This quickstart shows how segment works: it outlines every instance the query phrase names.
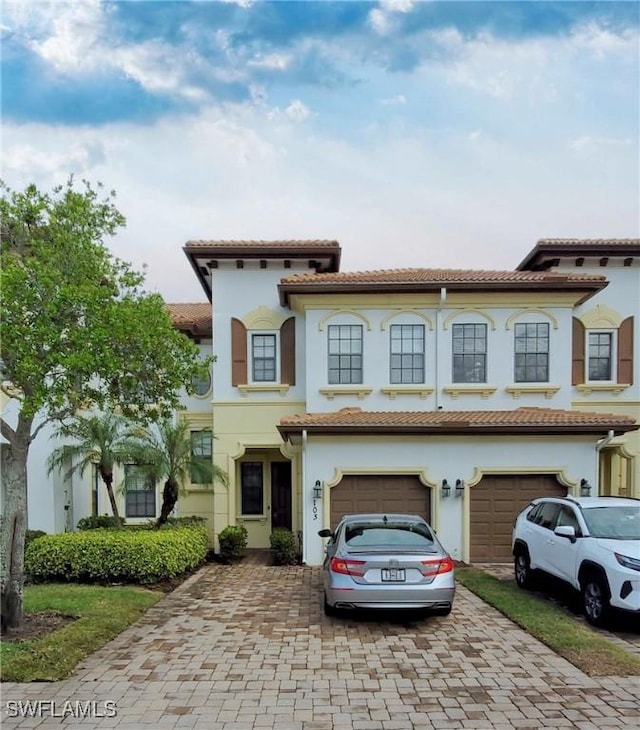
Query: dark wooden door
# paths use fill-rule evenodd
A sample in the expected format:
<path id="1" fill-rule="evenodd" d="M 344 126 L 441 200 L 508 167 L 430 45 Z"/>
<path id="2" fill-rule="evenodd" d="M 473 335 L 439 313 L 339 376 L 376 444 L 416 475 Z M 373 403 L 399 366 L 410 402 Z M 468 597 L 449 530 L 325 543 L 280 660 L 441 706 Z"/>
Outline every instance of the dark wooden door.
<path id="1" fill-rule="evenodd" d="M 285 528 L 291 530 L 292 526 L 291 485 L 291 462 L 271 462 L 271 525 L 272 529 L 279 528 Z"/>

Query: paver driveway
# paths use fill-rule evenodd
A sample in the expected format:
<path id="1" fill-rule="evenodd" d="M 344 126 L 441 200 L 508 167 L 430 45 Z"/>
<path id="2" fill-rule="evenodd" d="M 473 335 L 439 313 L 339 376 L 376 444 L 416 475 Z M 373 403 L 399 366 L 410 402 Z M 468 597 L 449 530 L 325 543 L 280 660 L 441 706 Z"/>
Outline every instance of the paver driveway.
<path id="1" fill-rule="evenodd" d="M 254 565 L 208 566 L 150 610 L 143 619 L 83 663 L 72 679 L 52 684 L 3 684 L 3 728 L 78 726 L 84 728 L 208 728 L 214 730 L 261 728 L 312 730 L 434 728 L 495 729 L 528 728 L 574 728 L 599 730 L 639 727 L 640 683 L 637 678 L 592 680 L 460 586 L 452 615 L 445 618 L 428 618 L 412 622 L 371 618 L 327 619 L 321 611 L 321 570 L 308 567 L 279 568 Z M 94 700 L 93 714 L 111 715 L 105 702 L 115 702 L 117 716 L 62 720 L 50 716 L 68 711 L 63 702 L 84 703 Z M 39 700 L 55 703 L 42 706 L 41 718 L 10 717 L 8 701 Z"/>

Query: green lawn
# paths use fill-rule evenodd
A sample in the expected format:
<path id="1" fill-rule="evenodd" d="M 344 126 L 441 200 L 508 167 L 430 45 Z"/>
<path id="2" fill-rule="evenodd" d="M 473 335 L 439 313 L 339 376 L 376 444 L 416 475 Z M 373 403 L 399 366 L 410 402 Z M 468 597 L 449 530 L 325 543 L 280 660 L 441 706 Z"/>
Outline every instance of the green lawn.
<path id="1" fill-rule="evenodd" d="M 69 676 L 80 661 L 113 638 L 140 617 L 145 611 L 162 597 L 162 593 L 131 586 L 106 587 L 74 584 L 45 584 L 26 586 L 24 593 L 24 613 L 36 613 L 46 611 L 54 611 L 77 618 L 43 638 L 18 642 L 0 641 L 0 678 L 4 681 L 26 682 L 44 680 L 58 680 Z"/>
<path id="2" fill-rule="evenodd" d="M 479 569 L 467 567 L 456 569 L 456 577 L 459 582 L 531 634 L 590 676 L 640 676 L 640 658 L 621 648 L 557 606 L 517 587 L 514 582 L 500 580 Z"/>

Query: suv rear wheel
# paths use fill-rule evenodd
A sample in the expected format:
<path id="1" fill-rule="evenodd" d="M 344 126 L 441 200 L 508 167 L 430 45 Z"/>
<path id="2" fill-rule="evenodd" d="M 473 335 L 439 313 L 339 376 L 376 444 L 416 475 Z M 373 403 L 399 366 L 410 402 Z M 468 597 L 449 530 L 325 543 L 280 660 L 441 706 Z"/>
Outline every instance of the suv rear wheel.
<path id="1" fill-rule="evenodd" d="M 531 587 L 532 583 L 532 574 L 529 556 L 526 548 L 520 546 L 516 548 L 514 560 L 514 567 L 516 583 L 521 588 L 526 589 Z"/>
<path id="2" fill-rule="evenodd" d="M 588 575 L 582 584 L 583 607 L 587 620 L 592 624 L 596 626 L 602 626 L 606 619 L 610 608 L 608 587 L 604 578 L 594 573 Z"/>

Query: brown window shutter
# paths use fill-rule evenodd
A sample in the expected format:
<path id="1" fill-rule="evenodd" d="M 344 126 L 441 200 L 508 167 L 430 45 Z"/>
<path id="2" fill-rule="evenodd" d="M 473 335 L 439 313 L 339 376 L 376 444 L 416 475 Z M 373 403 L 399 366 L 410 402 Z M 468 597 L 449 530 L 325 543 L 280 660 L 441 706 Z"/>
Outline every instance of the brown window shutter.
<path id="1" fill-rule="evenodd" d="M 291 385 L 295 385 L 295 317 L 289 317 L 282 325 L 280 329 L 280 357 L 281 383 Z"/>
<path id="2" fill-rule="evenodd" d="M 630 316 L 621 323 L 618 332 L 618 351 L 617 374 L 617 383 L 633 384 L 634 367 L 633 358 L 633 339 L 634 317 Z"/>
<path id="3" fill-rule="evenodd" d="M 231 318 L 231 339 L 232 361 L 232 385 L 236 386 L 247 383 L 247 337 L 246 328 L 243 322 L 235 318 Z"/>
<path id="4" fill-rule="evenodd" d="M 583 324 L 577 317 L 573 317 L 572 344 L 572 385 L 577 385 L 585 382 L 585 329 Z"/>

